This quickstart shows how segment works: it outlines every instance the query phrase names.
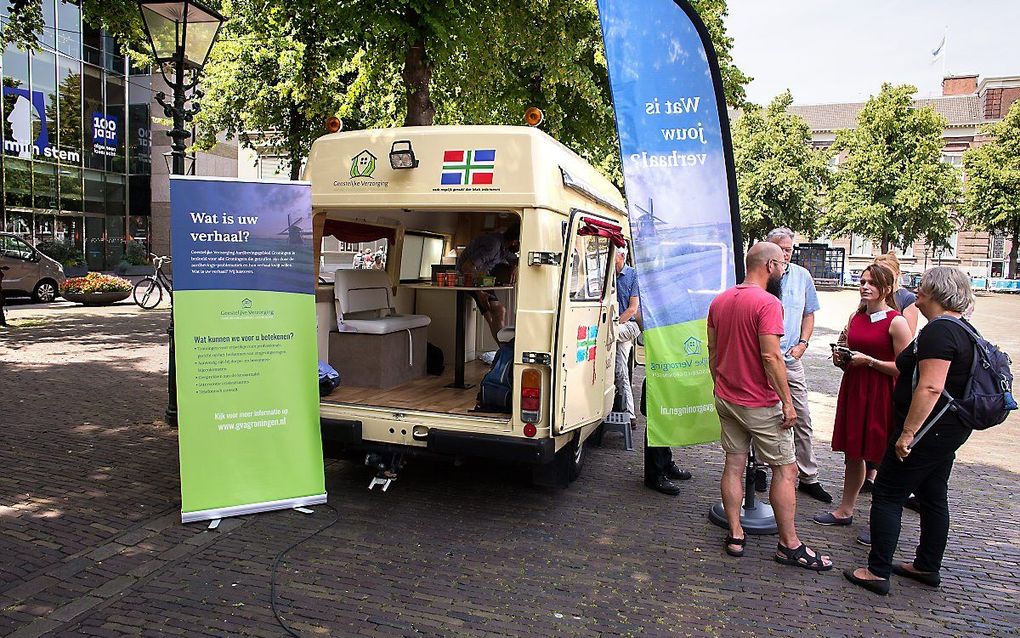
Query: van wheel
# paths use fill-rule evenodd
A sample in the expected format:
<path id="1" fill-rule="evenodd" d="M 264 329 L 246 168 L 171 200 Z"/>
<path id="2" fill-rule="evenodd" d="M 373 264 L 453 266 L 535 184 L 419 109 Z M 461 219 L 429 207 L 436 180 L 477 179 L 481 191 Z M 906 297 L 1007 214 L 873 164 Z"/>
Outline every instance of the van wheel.
<path id="1" fill-rule="evenodd" d="M 559 452 L 555 461 L 557 465 L 557 474 L 564 479 L 566 483 L 574 482 L 580 475 L 583 467 L 586 454 L 586 442 L 581 442 L 581 433 L 579 429 L 569 444 Z"/>
<path id="2" fill-rule="evenodd" d="M 36 285 L 32 295 L 33 300 L 38 303 L 48 303 L 54 301 L 57 295 L 57 286 L 56 282 L 50 279 L 43 279 Z"/>

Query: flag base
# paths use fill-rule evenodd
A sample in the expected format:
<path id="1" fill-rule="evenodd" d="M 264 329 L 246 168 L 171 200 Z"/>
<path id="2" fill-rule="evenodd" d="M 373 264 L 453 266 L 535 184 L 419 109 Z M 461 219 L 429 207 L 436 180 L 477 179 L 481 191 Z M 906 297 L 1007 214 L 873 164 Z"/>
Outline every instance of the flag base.
<path id="1" fill-rule="evenodd" d="M 754 484 L 755 458 L 752 450 L 748 457 L 748 462 L 745 477 L 745 497 L 742 505 L 740 518 L 741 526 L 746 534 L 757 535 L 773 535 L 779 533 L 775 518 L 773 508 L 768 504 L 762 502 L 757 498 Z M 708 516 L 710 521 L 716 525 L 728 530 L 729 526 L 723 504 L 719 501 L 710 510 Z"/>

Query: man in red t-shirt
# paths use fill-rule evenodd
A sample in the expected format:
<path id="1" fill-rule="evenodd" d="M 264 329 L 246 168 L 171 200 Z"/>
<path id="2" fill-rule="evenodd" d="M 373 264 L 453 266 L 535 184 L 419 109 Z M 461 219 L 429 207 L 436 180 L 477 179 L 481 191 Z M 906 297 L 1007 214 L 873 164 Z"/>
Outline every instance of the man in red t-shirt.
<path id="1" fill-rule="evenodd" d="M 762 242 L 750 247 L 746 257 L 746 276 L 742 283 L 720 294 L 711 304 L 707 321 L 710 370 L 715 383 L 715 402 L 721 425 L 721 444 L 726 454 L 721 484 L 723 503 L 729 526 L 725 549 L 731 556 L 743 556 L 746 538 L 740 522 L 743 493 L 743 476 L 752 440 L 758 456 L 774 470 L 769 500 L 774 509 L 780 539 L 775 558 L 777 562 L 819 571 L 831 569 L 832 563 L 827 556 L 821 556 L 800 542 L 795 527 L 797 465 L 792 427 L 797 417 L 787 379 L 780 339 L 784 332 L 781 284 L 786 264 L 781 248 L 770 242 Z"/>

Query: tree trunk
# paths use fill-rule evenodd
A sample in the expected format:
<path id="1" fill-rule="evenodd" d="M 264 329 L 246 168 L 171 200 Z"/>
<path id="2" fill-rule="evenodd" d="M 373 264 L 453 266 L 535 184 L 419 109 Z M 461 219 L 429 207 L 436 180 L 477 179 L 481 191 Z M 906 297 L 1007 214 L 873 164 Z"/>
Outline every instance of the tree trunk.
<path id="1" fill-rule="evenodd" d="M 1014 280 L 1017 276 L 1018 249 L 1020 249 L 1020 223 L 1014 226 L 1009 256 L 1008 269 L 1008 277 Z"/>
<path id="2" fill-rule="evenodd" d="M 300 180 L 301 164 L 303 157 L 301 151 L 301 135 L 303 118 L 298 105 L 295 101 L 291 100 L 288 106 L 288 136 L 287 140 L 288 154 L 288 158 L 290 165 L 290 180 Z"/>
<path id="3" fill-rule="evenodd" d="M 427 57 L 425 35 L 419 30 L 420 18 L 416 11 L 409 9 L 406 21 L 416 30 L 415 40 L 410 44 L 405 56 L 405 63 L 401 74 L 405 85 L 407 108 L 404 126 L 430 126 L 434 123 L 435 109 L 430 97 L 430 86 L 432 71 L 431 61 Z"/>
<path id="4" fill-rule="evenodd" d="M 889 237 L 884 235 L 881 239 L 881 254 L 885 254 L 889 252 L 890 246 L 891 241 Z"/>

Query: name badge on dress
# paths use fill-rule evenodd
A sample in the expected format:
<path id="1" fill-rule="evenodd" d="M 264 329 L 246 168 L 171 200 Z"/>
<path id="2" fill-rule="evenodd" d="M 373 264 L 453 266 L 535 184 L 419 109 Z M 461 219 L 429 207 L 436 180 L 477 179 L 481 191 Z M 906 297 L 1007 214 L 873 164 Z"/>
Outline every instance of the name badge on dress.
<path id="1" fill-rule="evenodd" d="M 872 323 L 878 322 L 883 320 L 887 317 L 888 311 L 880 311 L 870 315 L 870 319 Z"/>

